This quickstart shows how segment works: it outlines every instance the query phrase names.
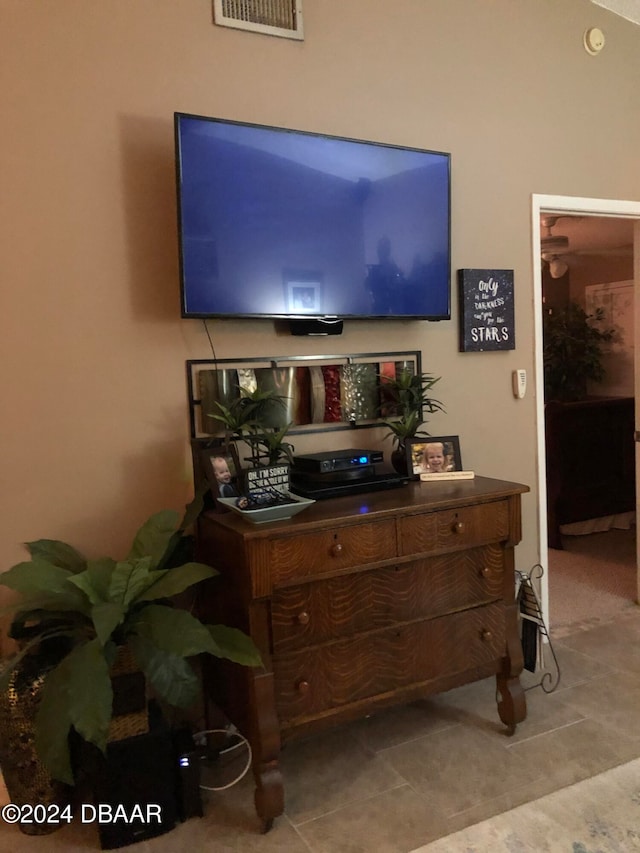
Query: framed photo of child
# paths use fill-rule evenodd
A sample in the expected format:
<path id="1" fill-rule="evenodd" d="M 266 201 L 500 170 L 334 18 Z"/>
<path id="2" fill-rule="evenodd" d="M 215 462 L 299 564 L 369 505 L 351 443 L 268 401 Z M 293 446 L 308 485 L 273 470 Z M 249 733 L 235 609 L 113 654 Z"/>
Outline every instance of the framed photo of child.
<path id="1" fill-rule="evenodd" d="M 203 473 L 209 484 L 210 493 L 214 500 L 216 510 L 225 512 L 228 508 L 218 502 L 218 498 L 241 497 L 241 483 L 239 459 L 235 446 L 221 441 L 212 440 L 207 442 L 206 446 L 202 448 L 200 453 Z"/>
<path id="2" fill-rule="evenodd" d="M 407 457 L 407 469 L 409 476 L 413 479 L 419 479 L 421 474 L 427 474 L 432 473 L 437 474 L 463 470 L 461 456 L 459 436 L 425 436 L 411 438 L 405 442 Z"/>

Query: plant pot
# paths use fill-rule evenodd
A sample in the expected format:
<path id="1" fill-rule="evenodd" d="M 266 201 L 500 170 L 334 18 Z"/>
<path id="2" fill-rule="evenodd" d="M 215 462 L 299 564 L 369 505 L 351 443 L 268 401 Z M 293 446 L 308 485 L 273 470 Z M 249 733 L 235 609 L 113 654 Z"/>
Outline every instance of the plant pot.
<path id="1" fill-rule="evenodd" d="M 400 474 L 408 474 L 406 451 L 405 445 L 400 445 L 391 452 L 391 463 L 395 471 Z"/>
<path id="2" fill-rule="evenodd" d="M 109 741 L 116 741 L 146 733 L 149 729 L 146 690 L 146 680 L 144 674 L 139 668 L 131 651 L 128 646 L 120 646 L 114 663 L 110 671 L 113 694 L 112 719 L 110 724 L 108 737 Z"/>
<path id="3" fill-rule="evenodd" d="M 177 770 L 170 729 L 157 705 L 151 700 L 146 732 L 115 739 L 110 736 L 105 753 L 74 733 L 73 750 L 84 801 L 94 805 L 102 804 L 114 813 L 120 808 L 129 818 L 97 823 L 101 849 L 109 850 L 142 841 L 165 833 L 174 828 L 177 818 Z"/>
<path id="4" fill-rule="evenodd" d="M 18 804 L 44 807 L 46 816 L 49 812 L 48 806 L 57 805 L 61 811 L 71 800 L 71 788 L 63 783 L 52 779 L 37 755 L 35 747 L 35 718 L 47 674 L 54 669 L 67 651 L 52 641 L 42 645 L 35 651 L 26 655 L 13 671 L 6 689 L 0 693 L 0 766 L 11 802 Z M 64 825 L 64 820 L 54 823 L 40 822 L 40 816 L 34 812 L 33 822 L 19 822 L 19 829 L 27 835 L 40 835 L 49 834 Z"/>

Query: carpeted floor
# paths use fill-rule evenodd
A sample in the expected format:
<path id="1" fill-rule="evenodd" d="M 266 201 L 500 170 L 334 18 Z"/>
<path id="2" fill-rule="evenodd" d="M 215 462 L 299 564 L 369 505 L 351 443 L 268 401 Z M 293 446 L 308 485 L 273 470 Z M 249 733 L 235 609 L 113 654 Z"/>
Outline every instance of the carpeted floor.
<path id="1" fill-rule="evenodd" d="M 579 630 L 587 629 L 616 618 L 620 614 L 637 606 L 636 569 L 636 532 L 634 527 L 628 530 L 615 529 L 583 536 L 563 536 L 564 550 L 549 549 L 548 579 L 549 583 L 550 622 L 552 637 L 557 639 Z"/>

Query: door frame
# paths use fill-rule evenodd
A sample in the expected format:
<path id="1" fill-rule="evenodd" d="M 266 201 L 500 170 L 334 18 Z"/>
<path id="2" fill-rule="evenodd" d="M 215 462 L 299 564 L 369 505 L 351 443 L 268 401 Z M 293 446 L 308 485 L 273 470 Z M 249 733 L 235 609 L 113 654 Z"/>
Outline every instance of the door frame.
<path id="1" fill-rule="evenodd" d="M 635 342 L 640 342 L 640 201 L 605 199 L 538 194 L 532 194 L 532 241 L 534 284 L 534 378 L 536 412 L 536 443 L 537 447 L 536 472 L 538 501 L 537 514 L 539 539 L 538 548 L 540 563 L 548 569 L 548 545 L 544 399 L 542 273 L 540 217 L 542 213 L 636 219 L 634 231 L 634 278 Z M 541 580 L 540 596 L 545 625 L 550 625 L 549 612 L 548 573 L 546 570 Z M 637 537 L 636 571 L 637 575 L 637 597 L 640 602 L 640 537 Z M 640 346 L 635 345 L 635 363 L 636 390 L 640 382 Z M 636 391 L 635 418 L 636 429 L 640 429 L 640 396 Z M 640 471 L 640 445 L 636 443 L 636 482 Z M 637 490 L 636 509 L 636 530 L 640 521 L 638 506 L 639 490 Z"/>

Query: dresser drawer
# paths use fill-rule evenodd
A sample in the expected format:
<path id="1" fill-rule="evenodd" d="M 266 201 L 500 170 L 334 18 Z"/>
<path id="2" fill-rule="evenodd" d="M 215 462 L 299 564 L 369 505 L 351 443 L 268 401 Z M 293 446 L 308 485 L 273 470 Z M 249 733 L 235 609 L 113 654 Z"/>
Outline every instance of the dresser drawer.
<path id="1" fill-rule="evenodd" d="M 355 573 L 274 591 L 271 610 L 273 650 L 276 654 L 359 633 L 421 618 L 443 614 L 499 599 L 502 595 L 504 563 L 503 551 L 500 545 L 494 544 L 465 552 L 426 558 L 402 565 Z"/>
<path id="2" fill-rule="evenodd" d="M 423 515 L 405 517 L 399 520 L 399 546 L 401 555 L 408 555 L 450 548 L 466 548 L 478 545 L 506 540 L 509 534 L 509 505 L 506 500 L 441 511 Z"/>
<path id="3" fill-rule="evenodd" d="M 342 570 L 393 558 L 397 555 L 396 526 L 394 519 L 335 528 L 331 530 L 272 540 L 269 544 L 269 565 L 273 586 L 295 580 L 336 573 Z"/>
<path id="4" fill-rule="evenodd" d="M 501 602 L 425 621 L 399 626 L 275 658 L 274 665 L 277 711 L 282 724 L 289 725 L 297 720 L 382 694 L 388 694 L 412 684 L 428 683 L 438 678 L 464 672 L 494 660 L 498 662 L 506 653 L 504 606 Z"/>

